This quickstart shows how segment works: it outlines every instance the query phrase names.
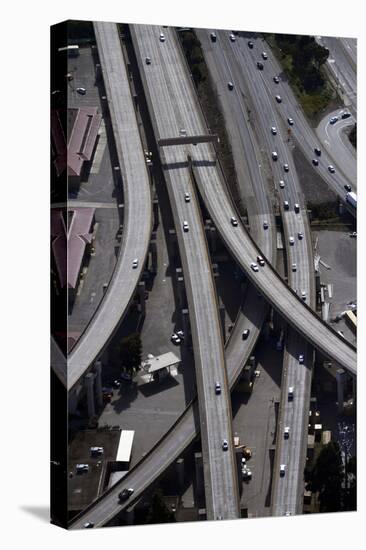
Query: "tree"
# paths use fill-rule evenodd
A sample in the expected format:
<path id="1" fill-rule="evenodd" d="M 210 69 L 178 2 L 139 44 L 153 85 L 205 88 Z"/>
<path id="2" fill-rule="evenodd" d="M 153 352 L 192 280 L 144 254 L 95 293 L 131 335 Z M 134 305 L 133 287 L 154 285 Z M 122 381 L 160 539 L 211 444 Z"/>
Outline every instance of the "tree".
<path id="1" fill-rule="evenodd" d="M 308 483 L 308 488 L 313 492 L 319 493 L 320 512 L 334 512 L 342 510 L 342 483 L 344 479 L 344 470 L 339 445 L 335 442 L 331 442 L 323 448 L 318 457 L 312 470 L 306 472 L 305 476 Z"/>
<path id="2" fill-rule="evenodd" d="M 151 501 L 151 504 L 146 517 L 146 523 L 150 524 L 175 522 L 176 521 L 174 513 L 169 510 L 164 501 L 162 491 L 158 489 L 154 494 Z"/>
<path id="3" fill-rule="evenodd" d="M 119 359 L 126 370 L 131 373 L 139 369 L 141 363 L 142 357 L 142 344 L 140 336 L 137 332 L 123 339 L 120 344 L 119 349 Z"/>

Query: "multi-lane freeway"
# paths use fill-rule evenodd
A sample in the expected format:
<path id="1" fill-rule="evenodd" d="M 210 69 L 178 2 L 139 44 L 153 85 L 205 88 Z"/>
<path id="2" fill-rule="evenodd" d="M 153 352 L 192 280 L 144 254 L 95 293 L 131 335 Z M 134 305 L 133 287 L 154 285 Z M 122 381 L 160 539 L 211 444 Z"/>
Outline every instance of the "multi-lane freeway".
<path id="1" fill-rule="evenodd" d="M 205 468 L 206 498 L 211 517 L 237 517 L 238 509 L 230 516 L 230 506 L 222 507 L 223 496 L 231 492 L 236 496 L 237 486 L 231 471 L 234 467 L 231 453 L 218 452 L 220 437 L 205 424 L 211 415 L 215 419 L 218 433 L 226 430 L 231 447 L 230 408 L 227 408 L 227 386 L 232 386 L 242 367 L 237 339 L 242 335 L 237 331 L 232 333 L 226 353 L 227 381 L 221 343 L 217 346 L 210 336 L 219 334 L 216 297 L 204 242 L 202 223 L 197 206 L 194 186 L 195 182 L 216 226 L 233 255 L 256 287 L 280 312 L 298 332 L 327 355 L 352 372 L 356 373 L 356 351 L 331 330 L 289 289 L 269 264 L 254 273 L 249 264 L 261 253 L 240 223 L 234 228 L 229 218 L 237 212 L 228 194 L 211 145 L 199 144 L 195 146 L 186 145 L 166 148 L 161 153 L 176 229 L 185 278 L 195 356 L 198 377 L 200 426 L 197 419 L 198 405 L 191 405 L 158 445 L 120 482 L 94 504 L 73 523 L 72 527 L 81 527 L 86 520 L 93 521 L 96 526 L 106 524 L 126 506 L 118 503 L 118 492 L 129 485 L 135 488 L 134 500 L 148 487 L 194 438 L 200 428 L 203 432 L 203 445 L 209 445 L 204 451 L 210 462 L 210 468 Z M 207 133 L 191 84 L 188 79 L 174 31 L 164 29 L 165 41 L 159 41 L 159 29 L 139 25 L 132 33 L 155 132 L 157 137 L 173 137 L 183 130 L 188 136 Z M 202 365 L 207 365 L 203 340 L 216 347 L 211 374 L 206 373 Z M 217 399 L 212 390 L 218 375 L 223 375 L 223 406 L 216 411 Z M 263 318 L 254 319 L 259 297 L 253 292 L 245 302 L 245 307 L 254 314 L 251 321 L 259 326 Z M 296 361 L 299 338 L 294 331 L 288 342 L 287 351 Z M 206 319 L 202 321 L 194 306 L 201 305 L 205 299 Z M 244 352 L 249 354 L 256 337 L 253 330 L 253 335 L 243 346 Z M 202 278 L 209 293 L 198 297 L 193 285 L 201 290 Z M 217 474 L 223 475 L 222 456 L 228 456 L 224 480 L 218 481 Z M 295 427 L 303 424 L 303 414 L 299 409 L 293 422 Z M 306 392 L 294 369 L 292 381 Z M 191 181 L 187 159 L 190 155 L 195 181 Z M 197 322 L 209 325 L 200 332 Z M 213 324 L 207 320 L 207 311 L 213 315 Z M 151 64 L 144 66 L 146 56 L 151 57 Z M 187 204 L 184 195 L 186 191 L 192 200 Z M 188 231 L 183 230 L 183 221 L 188 221 Z M 305 365 L 310 354 L 305 351 Z M 297 453 L 302 445 L 296 445 Z M 297 457 L 291 457 L 295 465 Z M 214 501 L 220 508 L 215 509 Z"/>
<path id="2" fill-rule="evenodd" d="M 127 73 L 123 57 L 116 24 L 98 22 L 94 24 L 95 33 L 112 124 L 123 185 L 124 207 L 123 231 L 119 257 L 106 293 L 94 316 L 68 358 L 67 388 L 71 391 L 101 353 L 128 309 L 144 268 L 152 226 L 152 214 L 150 184 L 135 112 Z M 136 258 L 138 262 L 137 268 L 133 268 L 133 262 Z"/>

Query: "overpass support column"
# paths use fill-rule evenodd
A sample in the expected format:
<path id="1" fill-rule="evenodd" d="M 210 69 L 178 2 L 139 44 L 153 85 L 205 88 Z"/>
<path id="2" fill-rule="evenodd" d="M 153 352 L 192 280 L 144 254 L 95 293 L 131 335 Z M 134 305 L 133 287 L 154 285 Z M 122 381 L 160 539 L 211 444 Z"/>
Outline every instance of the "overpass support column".
<path id="1" fill-rule="evenodd" d="M 98 407 L 101 408 L 103 404 L 102 385 L 102 362 L 99 360 L 95 362 L 95 374 L 96 372 L 95 381 L 96 399 L 97 401 Z"/>
<path id="2" fill-rule="evenodd" d="M 156 239 L 150 241 L 150 246 L 151 262 L 151 266 L 150 271 L 155 274 L 157 273 L 157 243 Z"/>
<path id="3" fill-rule="evenodd" d="M 219 310 L 221 327 L 223 339 L 224 344 L 226 340 L 225 315 L 225 308 L 223 303 L 221 297 L 219 297 Z"/>
<path id="4" fill-rule="evenodd" d="M 135 514 L 134 513 L 134 506 L 129 506 L 125 511 L 125 518 L 128 525 L 133 525 L 134 523 Z"/>
<path id="5" fill-rule="evenodd" d="M 155 231 L 158 226 L 159 224 L 159 208 L 158 199 L 156 198 L 154 198 L 153 203 L 153 227 Z"/>
<path id="6" fill-rule="evenodd" d="M 139 307 L 141 314 L 141 315 L 145 315 L 146 311 L 145 296 L 145 283 L 144 281 L 140 281 L 138 285 L 139 302 Z"/>
<path id="7" fill-rule="evenodd" d="M 187 308 L 183 308 L 185 309 L 182 309 L 182 320 L 183 330 L 185 338 L 184 341 L 187 346 L 187 344 L 191 337 L 190 325 L 189 318 L 189 312 Z"/>
<path id="8" fill-rule="evenodd" d="M 177 289 L 179 305 L 182 308 L 186 307 L 185 298 L 184 280 L 183 275 L 182 268 L 176 268 L 177 285 Z"/>
<path id="9" fill-rule="evenodd" d="M 169 242 L 171 251 L 174 257 L 178 256 L 177 255 L 177 241 L 176 232 L 174 228 L 170 229 L 169 230 Z"/>
<path id="10" fill-rule="evenodd" d="M 184 460 L 183 458 L 179 458 L 176 462 L 176 471 L 177 479 L 179 490 L 181 490 L 183 489 L 184 481 Z"/>
<path id="11" fill-rule="evenodd" d="M 202 453 L 197 451 L 194 455 L 195 463 L 195 479 L 196 483 L 195 492 L 198 499 L 202 498 L 204 494 L 204 481 L 203 464 L 203 460 Z"/>
<path id="12" fill-rule="evenodd" d="M 337 390 L 338 410 L 339 414 L 343 412 L 344 397 L 344 393 L 345 373 L 346 375 L 345 370 L 340 368 L 336 370 Z"/>
<path id="13" fill-rule="evenodd" d="M 214 254 L 217 250 L 217 231 L 216 227 L 211 227 L 210 232 L 210 238 L 212 253 Z"/>
<path id="14" fill-rule="evenodd" d="M 206 520 L 207 518 L 206 509 L 204 508 L 200 508 L 198 511 L 198 520 L 201 521 Z"/>
<path id="15" fill-rule="evenodd" d="M 89 418 L 93 416 L 95 416 L 95 412 L 94 391 L 94 374 L 91 373 L 87 373 L 84 379 L 86 386 L 88 414 Z"/>

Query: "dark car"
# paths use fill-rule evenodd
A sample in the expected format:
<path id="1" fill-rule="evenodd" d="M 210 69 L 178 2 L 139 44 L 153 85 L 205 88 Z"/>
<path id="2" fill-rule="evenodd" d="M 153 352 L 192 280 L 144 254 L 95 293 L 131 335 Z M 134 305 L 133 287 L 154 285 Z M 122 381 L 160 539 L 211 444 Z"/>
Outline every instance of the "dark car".
<path id="1" fill-rule="evenodd" d="M 215 33 L 213 31 L 212 33 L 211 31 L 210 36 L 212 42 L 216 42 L 216 38 L 217 38 Z"/>
<path id="2" fill-rule="evenodd" d="M 320 149 L 316 147 L 315 149 L 314 147 L 314 151 L 317 156 L 321 156 L 321 151 Z"/>
<path id="3" fill-rule="evenodd" d="M 262 63 L 261 62 L 257 62 L 257 67 L 259 70 L 263 70 L 263 66 L 264 67 Z"/>
<path id="4" fill-rule="evenodd" d="M 348 112 L 344 112 L 346 113 L 343 113 L 341 117 L 342 119 L 346 119 L 350 117 L 351 115 L 352 114 Z"/>
<path id="5" fill-rule="evenodd" d="M 234 86 L 232 82 L 228 82 L 228 88 L 229 90 L 233 90 Z"/>
<path id="6" fill-rule="evenodd" d="M 319 164 L 319 163 L 318 159 L 312 159 L 312 163 L 314 166 L 318 166 Z"/>
<path id="7" fill-rule="evenodd" d="M 129 489 L 125 489 L 119 493 L 118 497 L 120 502 L 122 502 L 126 500 L 132 495 L 134 491 L 132 488 L 127 488 Z"/>
<path id="8" fill-rule="evenodd" d="M 273 79 L 273 81 L 277 84 L 279 84 L 280 81 L 278 76 L 274 76 Z"/>
<path id="9" fill-rule="evenodd" d="M 349 184 L 345 184 L 344 187 L 347 192 L 351 192 L 351 188 L 352 189 L 350 185 Z"/>
<path id="10" fill-rule="evenodd" d="M 254 45 L 252 41 L 249 41 L 248 43 L 248 47 L 251 49 L 253 49 Z"/>

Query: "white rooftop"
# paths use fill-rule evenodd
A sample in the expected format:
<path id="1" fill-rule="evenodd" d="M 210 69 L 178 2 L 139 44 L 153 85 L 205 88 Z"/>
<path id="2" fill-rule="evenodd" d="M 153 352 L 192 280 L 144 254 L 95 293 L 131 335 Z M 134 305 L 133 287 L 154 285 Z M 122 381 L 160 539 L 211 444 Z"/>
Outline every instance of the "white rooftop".
<path id="1" fill-rule="evenodd" d="M 180 363 L 180 359 L 172 352 L 168 352 L 158 356 L 150 357 L 145 361 L 142 362 L 142 367 L 144 371 L 150 374 L 159 370 L 165 368 L 172 366 L 178 363 Z"/>

